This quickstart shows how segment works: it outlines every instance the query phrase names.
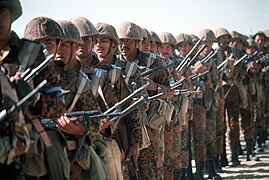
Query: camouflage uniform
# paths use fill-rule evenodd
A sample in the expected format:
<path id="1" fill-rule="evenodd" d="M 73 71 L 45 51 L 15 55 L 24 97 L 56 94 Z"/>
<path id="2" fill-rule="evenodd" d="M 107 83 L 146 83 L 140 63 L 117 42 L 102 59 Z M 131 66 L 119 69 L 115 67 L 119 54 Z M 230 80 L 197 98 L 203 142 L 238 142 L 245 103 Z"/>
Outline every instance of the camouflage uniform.
<path id="1" fill-rule="evenodd" d="M 0 130 L 1 136 L 0 140 L 1 148 L 0 153 L 1 151 L 0 158 L 0 177 L 3 179 L 19 179 L 24 177 L 19 156 L 27 152 L 29 148 L 30 142 L 29 130 L 26 126 L 22 111 L 19 109 L 12 113 L 5 119 L 1 122 L 1 126 Z M 7 110 L 16 103 L 18 102 L 18 99 L 16 91 L 2 71 L 0 69 L 1 95 L 1 111 L 5 109 Z M 25 148 L 21 154 L 16 154 L 16 149 L 24 144 Z"/>

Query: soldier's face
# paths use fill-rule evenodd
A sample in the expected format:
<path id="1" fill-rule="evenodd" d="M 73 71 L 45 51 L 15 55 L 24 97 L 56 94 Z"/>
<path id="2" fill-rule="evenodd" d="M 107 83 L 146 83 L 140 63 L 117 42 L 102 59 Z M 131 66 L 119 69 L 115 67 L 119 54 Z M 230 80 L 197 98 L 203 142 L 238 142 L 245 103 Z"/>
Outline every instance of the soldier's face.
<path id="1" fill-rule="evenodd" d="M 150 41 L 148 40 L 143 40 L 142 42 L 142 46 L 141 51 L 145 53 L 151 52 L 150 51 Z"/>
<path id="2" fill-rule="evenodd" d="M 156 54 L 158 53 L 158 47 L 156 43 L 157 42 L 151 41 L 150 44 L 150 52 Z"/>
<path id="3" fill-rule="evenodd" d="M 258 47 L 258 49 L 262 50 L 265 44 L 265 40 L 264 36 L 260 35 L 256 35 L 255 38 L 255 42 L 257 43 Z"/>
<path id="4" fill-rule="evenodd" d="M 105 58 L 103 57 L 107 56 L 110 50 L 111 46 L 111 42 L 109 38 L 106 38 L 102 37 L 100 38 L 96 38 L 94 41 L 94 50 L 98 57 Z"/>
<path id="5" fill-rule="evenodd" d="M 223 48 L 227 48 L 229 45 L 229 37 L 227 35 L 223 35 L 225 36 L 222 36 L 218 38 L 218 42 L 219 46 Z"/>
<path id="6" fill-rule="evenodd" d="M 246 53 L 251 55 L 252 54 L 257 50 L 256 48 L 252 46 L 248 46 L 246 49 Z"/>
<path id="7" fill-rule="evenodd" d="M 136 41 L 132 39 L 120 39 L 119 46 L 119 48 L 118 46 L 120 52 L 122 55 L 127 57 L 132 56 L 135 51 L 137 47 L 136 46 Z"/>
<path id="8" fill-rule="evenodd" d="M 203 50 L 201 54 L 205 55 L 205 56 L 209 54 L 212 49 L 213 43 L 213 41 L 203 41 L 203 43 L 207 45 L 204 50 Z M 200 49 L 202 46 L 201 44 Z"/>
<path id="9" fill-rule="evenodd" d="M 234 47 L 237 48 L 242 49 L 242 41 L 240 39 L 236 38 L 233 39 L 232 38 L 229 44 L 230 47 Z"/>
<path id="10" fill-rule="evenodd" d="M 45 39 L 41 39 L 37 41 L 44 44 L 48 47 L 45 48 L 47 49 L 49 54 L 54 54 L 55 56 L 57 49 L 57 40 L 55 39 L 48 38 L 50 39 L 44 38 Z"/>
<path id="11" fill-rule="evenodd" d="M 7 33 L 10 31 L 11 21 L 11 17 L 9 9 L 2 7 L 0 7 L 0 39 L 5 38 Z"/>
<path id="12" fill-rule="evenodd" d="M 88 36 L 89 37 L 84 37 L 80 38 L 82 39 L 82 44 L 79 44 L 78 49 L 76 53 L 77 56 L 81 58 L 86 57 L 91 53 L 93 46 L 92 37 Z"/>
<path id="13" fill-rule="evenodd" d="M 58 45 L 57 52 L 55 56 L 55 60 L 57 61 L 61 61 L 66 64 L 68 64 L 71 60 L 75 59 L 76 54 L 75 53 L 77 49 L 77 45 L 76 47 L 75 43 L 71 43 L 66 41 L 60 41 Z"/>
<path id="14" fill-rule="evenodd" d="M 178 44 L 178 49 L 180 57 L 185 57 L 189 51 L 190 49 L 190 44 L 187 42 L 183 42 Z"/>
<path id="15" fill-rule="evenodd" d="M 170 44 L 166 43 L 162 43 L 158 48 L 158 51 L 161 57 L 165 59 L 167 59 L 171 57 L 173 52 L 173 48 Z"/>

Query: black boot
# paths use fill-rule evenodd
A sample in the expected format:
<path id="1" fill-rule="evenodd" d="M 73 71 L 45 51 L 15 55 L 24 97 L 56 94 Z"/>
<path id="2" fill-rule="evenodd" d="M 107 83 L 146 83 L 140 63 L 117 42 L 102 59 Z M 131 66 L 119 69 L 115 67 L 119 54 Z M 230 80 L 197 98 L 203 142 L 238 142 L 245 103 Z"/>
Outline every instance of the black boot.
<path id="1" fill-rule="evenodd" d="M 221 165 L 220 167 L 220 162 L 219 157 L 218 157 L 214 159 L 214 168 L 217 173 L 223 173 L 224 171 L 223 172 Z"/>
<path id="2" fill-rule="evenodd" d="M 231 167 L 235 167 L 240 165 L 240 162 L 238 158 L 238 147 L 237 147 L 233 144 L 230 145 L 231 151 L 231 158 L 232 156 L 231 160 L 232 164 Z"/>
<path id="3" fill-rule="evenodd" d="M 223 139 L 224 137 L 223 142 L 224 142 L 223 145 L 223 153 L 221 154 L 220 161 L 220 166 L 223 167 L 230 165 L 228 163 L 228 161 L 226 151 L 226 145 L 225 141 L 226 143 L 225 136 L 224 134 Z"/>
<path id="4" fill-rule="evenodd" d="M 189 180 L 194 180 L 194 176 L 192 171 L 192 167 L 190 164 L 189 167 L 187 169 L 187 175 L 186 179 Z"/>
<path id="5" fill-rule="evenodd" d="M 204 170 L 205 162 L 203 161 L 199 161 L 197 162 L 196 160 L 196 169 L 195 176 L 195 180 L 204 180 Z"/>
<path id="6" fill-rule="evenodd" d="M 207 160 L 208 167 L 209 173 L 208 172 L 209 175 L 207 179 L 214 179 L 215 180 L 222 179 L 220 175 L 219 175 L 215 172 L 213 162 L 214 164 L 213 160 Z"/>

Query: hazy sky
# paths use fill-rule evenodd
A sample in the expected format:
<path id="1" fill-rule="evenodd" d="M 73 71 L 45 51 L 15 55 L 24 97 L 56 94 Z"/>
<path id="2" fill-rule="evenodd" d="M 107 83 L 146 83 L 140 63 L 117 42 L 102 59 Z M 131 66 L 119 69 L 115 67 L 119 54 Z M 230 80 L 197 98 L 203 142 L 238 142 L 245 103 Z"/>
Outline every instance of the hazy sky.
<path id="1" fill-rule="evenodd" d="M 230 31 L 235 30 L 245 34 L 249 34 L 254 33 L 259 30 L 269 29 L 269 0 L 132 0 L 82 0 L 20 0 L 23 8 L 23 15 L 12 25 L 12 29 L 16 31 L 21 38 L 26 24 L 32 19 L 38 16 L 46 16 L 56 20 L 69 19 L 76 16 L 83 16 L 89 19 L 94 25 L 100 22 L 108 23 L 116 27 L 121 21 L 131 21 L 143 27 L 156 32 L 157 34 L 163 31 L 171 32 L 176 37 L 180 32 L 198 34 L 201 29 L 205 28 L 209 28 L 214 31 L 220 27 L 224 27 Z"/>

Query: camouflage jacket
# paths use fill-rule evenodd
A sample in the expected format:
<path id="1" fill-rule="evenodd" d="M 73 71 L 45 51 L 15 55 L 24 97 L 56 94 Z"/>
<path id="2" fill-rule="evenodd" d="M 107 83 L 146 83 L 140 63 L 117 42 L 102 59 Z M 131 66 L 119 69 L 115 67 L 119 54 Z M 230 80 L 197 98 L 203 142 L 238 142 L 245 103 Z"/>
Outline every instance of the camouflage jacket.
<path id="1" fill-rule="evenodd" d="M 43 62 L 45 58 L 43 53 L 43 49 L 40 44 L 27 40 L 19 39 L 15 32 L 12 31 L 9 43 L 6 46 L 0 53 L 0 64 L 4 69 L 5 73 L 10 77 L 15 75 L 19 71 L 24 71 L 29 68 L 32 69 L 36 68 L 39 64 Z M 46 94 L 42 94 L 39 100 L 35 100 L 35 102 L 29 103 L 35 106 L 34 111 L 35 115 L 39 115 L 45 118 L 56 118 L 63 114 L 64 110 L 64 107 L 60 98 Z M 48 82 L 46 86 L 46 89 L 52 88 L 58 85 L 59 81 L 55 68 L 53 60 L 38 76 L 34 77 L 33 82 L 34 86 L 36 86 L 46 78 Z M 18 87 L 18 96 L 22 98 L 25 94 L 25 91 L 29 91 L 29 89 L 25 90 L 24 88 Z M 31 53 L 37 55 L 28 57 L 29 52 L 27 51 L 30 49 L 34 49 L 33 47 L 40 46 L 36 50 Z"/>
<path id="2" fill-rule="evenodd" d="M 16 146 L 20 143 L 26 145 L 25 154 L 27 150 L 28 150 L 30 142 L 30 138 L 28 130 L 26 127 L 25 121 L 21 110 L 15 110 L 14 112 L 10 114 L 7 120 L 7 121 L 1 123 L 0 130 L 0 161 L 1 165 L 6 163 L 8 165 L 13 162 L 16 157 L 15 150 Z M 0 69 L 0 82 L 1 88 L 0 103 L 1 101 L 0 107 L 0 111 L 4 110 L 4 109 L 8 110 L 13 105 L 18 102 L 18 99 L 17 94 L 15 89 L 11 84 L 8 79 Z"/>

